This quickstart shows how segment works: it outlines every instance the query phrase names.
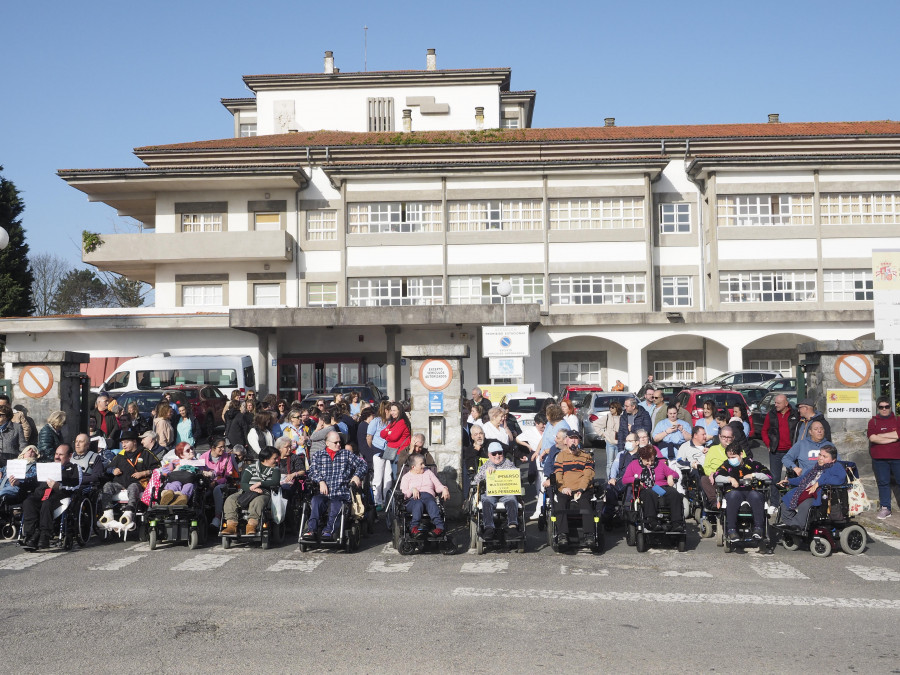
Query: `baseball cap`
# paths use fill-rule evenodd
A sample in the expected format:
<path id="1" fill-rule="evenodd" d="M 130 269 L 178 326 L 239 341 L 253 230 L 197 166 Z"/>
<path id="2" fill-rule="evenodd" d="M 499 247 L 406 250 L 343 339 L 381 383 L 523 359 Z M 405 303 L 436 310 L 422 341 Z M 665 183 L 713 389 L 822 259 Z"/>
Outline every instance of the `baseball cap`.
<path id="1" fill-rule="evenodd" d="M 488 449 L 488 454 L 503 454 L 504 451 L 502 445 L 496 441 L 489 444 Z"/>
<path id="2" fill-rule="evenodd" d="M 813 399 L 809 398 L 805 398 L 798 403 L 798 406 L 801 405 L 810 407 L 814 409 L 815 409 L 815 403 Z"/>
<path id="3" fill-rule="evenodd" d="M 573 430 L 569 430 L 567 433 L 567 438 L 575 438 L 579 440 L 580 442 L 582 439 L 582 435 L 578 432 Z"/>
<path id="4" fill-rule="evenodd" d="M 141 439 L 146 438 L 154 434 L 154 432 L 148 430 L 142 433 L 139 438 Z"/>

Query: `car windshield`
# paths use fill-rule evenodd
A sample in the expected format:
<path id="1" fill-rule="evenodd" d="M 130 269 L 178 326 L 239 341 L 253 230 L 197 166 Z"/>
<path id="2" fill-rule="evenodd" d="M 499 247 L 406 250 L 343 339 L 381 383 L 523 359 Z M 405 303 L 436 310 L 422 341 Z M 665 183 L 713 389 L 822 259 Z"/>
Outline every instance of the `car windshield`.
<path id="1" fill-rule="evenodd" d="M 609 395 L 598 395 L 594 397 L 593 406 L 593 410 L 608 411 L 611 403 L 614 401 L 618 401 L 622 404 L 628 397 Z"/>
<path id="2" fill-rule="evenodd" d="M 508 401 L 509 411 L 512 413 L 525 413 L 532 414 L 540 411 L 549 399 L 543 398 L 526 398 L 522 399 L 513 399 Z"/>
<path id="3" fill-rule="evenodd" d="M 150 415 L 162 398 L 160 392 L 132 392 L 134 393 L 121 394 L 116 397 L 117 403 L 126 409 L 129 404 L 133 402 L 137 404 L 139 412 L 144 415 Z"/>

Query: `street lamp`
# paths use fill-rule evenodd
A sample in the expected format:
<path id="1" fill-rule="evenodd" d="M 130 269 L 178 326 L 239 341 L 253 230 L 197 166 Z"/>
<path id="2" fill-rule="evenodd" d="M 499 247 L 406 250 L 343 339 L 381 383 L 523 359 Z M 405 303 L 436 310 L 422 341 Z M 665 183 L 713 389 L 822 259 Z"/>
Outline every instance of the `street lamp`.
<path id="1" fill-rule="evenodd" d="M 4 249 L 8 246 L 9 242 L 9 235 L 7 231 L 0 226 L 0 250 Z"/>
<path id="2" fill-rule="evenodd" d="M 506 280 L 502 280 L 497 287 L 497 293 L 501 296 L 501 300 L 503 307 L 503 323 L 505 327 L 507 323 L 506 316 L 506 306 L 507 298 L 511 295 L 512 289 L 511 283 Z"/>

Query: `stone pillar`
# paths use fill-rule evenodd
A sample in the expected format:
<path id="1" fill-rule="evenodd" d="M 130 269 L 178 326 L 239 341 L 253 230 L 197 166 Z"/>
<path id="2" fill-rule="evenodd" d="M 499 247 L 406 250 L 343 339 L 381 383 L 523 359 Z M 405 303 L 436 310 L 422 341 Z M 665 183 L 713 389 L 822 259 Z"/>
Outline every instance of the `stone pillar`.
<path id="1" fill-rule="evenodd" d="M 396 348 L 396 337 L 400 330 L 399 326 L 393 325 L 385 326 L 386 344 L 386 394 L 392 401 L 396 401 L 400 400 L 400 384 L 399 361 L 399 355 Z"/>
<path id="2" fill-rule="evenodd" d="M 743 348 L 735 346 L 727 346 L 727 367 L 729 371 L 737 371 L 743 369 Z"/>
<path id="3" fill-rule="evenodd" d="M 61 434 L 64 441 L 72 443 L 76 435 L 82 430 L 80 420 L 82 416 L 80 364 L 90 362 L 90 356 L 85 353 L 62 351 L 44 351 L 40 352 L 6 352 L 2 355 L 5 363 L 11 365 L 11 377 L 13 384 L 13 406 L 24 406 L 29 417 L 33 419 L 38 432 L 45 425 L 48 415 L 60 409 L 66 413 L 67 419 Z"/>
<path id="4" fill-rule="evenodd" d="M 631 347 L 627 349 L 627 379 L 626 386 L 628 391 L 635 392 L 639 390 L 645 380 L 643 369 L 643 350 L 639 347 Z"/>
<path id="5" fill-rule="evenodd" d="M 409 361 L 411 401 L 410 420 L 413 433 L 423 433 L 426 440 L 425 444 L 434 457 L 438 467 L 439 478 L 449 489 L 451 498 L 447 506 L 448 517 L 457 517 L 460 513 L 463 496 L 461 490 L 461 435 L 462 360 L 470 355 L 468 345 L 462 344 L 442 345 L 404 345 L 401 355 Z M 443 434 L 442 442 L 438 443 L 432 433 L 433 427 L 437 427 Z M 439 412 L 429 412 L 439 408 Z"/>

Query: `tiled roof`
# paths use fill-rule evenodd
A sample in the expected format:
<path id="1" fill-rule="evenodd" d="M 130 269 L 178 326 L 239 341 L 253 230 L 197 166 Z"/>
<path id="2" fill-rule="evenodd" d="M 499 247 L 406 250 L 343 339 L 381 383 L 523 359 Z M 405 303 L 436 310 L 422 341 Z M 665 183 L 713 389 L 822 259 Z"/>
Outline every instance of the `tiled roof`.
<path id="1" fill-rule="evenodd" d="M 781 137 L 882 136 L 900 135 L 900 121 L 880 121 L 681 125 L 541 128 L 446 131 L 385 132 L 307 131 L 295 133 L 212 140 L 134 148 L 136 152 L 199 150 L 211 150 L 337 146 L 417 145 L 442 144 L 613 141 L 673 139 L 707 139 Z"/>

